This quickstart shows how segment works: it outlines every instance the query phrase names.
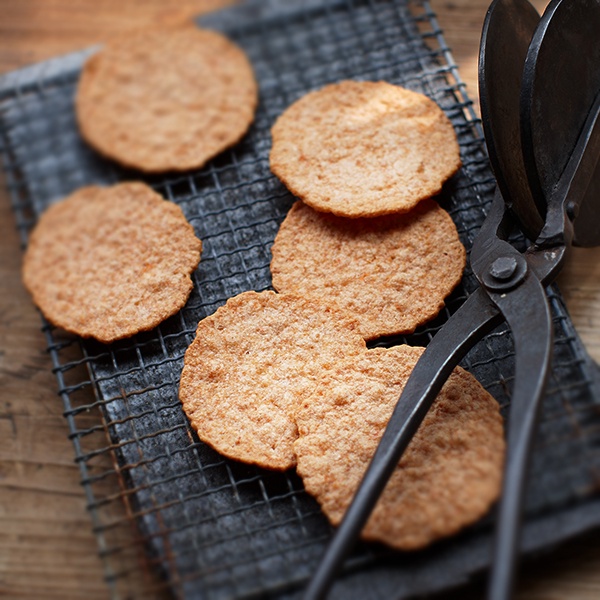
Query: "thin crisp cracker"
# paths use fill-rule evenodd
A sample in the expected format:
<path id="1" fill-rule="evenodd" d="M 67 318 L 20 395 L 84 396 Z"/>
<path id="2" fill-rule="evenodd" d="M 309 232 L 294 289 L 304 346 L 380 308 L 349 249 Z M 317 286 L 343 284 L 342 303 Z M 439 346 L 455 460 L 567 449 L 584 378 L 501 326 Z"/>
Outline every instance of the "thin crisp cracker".
<path id="1" fill-rule="evenodd" d="M 126 166 L 148 172 L 180 171 L 201 167 L 210 159 L 239 141 L 252 123 L 257 103 L 257 86 L 251 65 L 243 51 L 219 32 L 199 29 L 191 24 L 186 26 L 135 31 L 114 39 L 87 61 L 81 74 L 76 97 L 76 112 L 81 134 L 87 142 L 102 154 Z"/>
<path id="2" fill-rule="evenodd" d="M 458 144 L 452 124 L 440 107 L 425 95 L 386 82 L 342 81 L 309 93 L 295 102 L 280 115 L 272 128 L 271 170 L 293 194 L 317 210 L 348 217 L 371 217 L 410 210 L 420 201 L 440 192 L 444 182 L 458 170 L 461 164 Z"/>
<path id="3" fill-rule="evenodd" d="M 392 475 L 363 531 L 364 539 L 383 542 L 400 550 L 419 549 L 438 539 L 451 535 L 484 516 L 500 492 L 505 445 L 502 422 L 497 403 L 469 373 L 457 367 L 449 378 Z M 314 394 L 303 403 L 296 413 L 299 437 L 294 446 L 298 461 L 297 470 L 303 479 L 306 490 L 315 497 L 333 525 L 339 524 L 362 478 L 407 380 L 423 349 L 400 345 L 389 349 L 375 348 L 345 361 L 325 374 Z"/>
<path id="4" fill-rule="evenodd" d="M 371 218 L 348 219 L 318 212 L 301 202 L 294 204 L 282 224 L 272 247 L 271 269 L 273 286 L 277 291 L 317 297 L 324 302 L 335 303 L 359 320 L 361 334 L 367 339 L 388 335 L 409 333 L 438 314 L 444 304 L 445 299 L 460 282 L 466 261 L 466 253 L 451 217 L 432 198 L 423 201 L 409 213 Z"/>
<path id="5" fill-rule="evenodd" d="M 63 200 L 49 207 L 31 233 L 23 264 L 23 279 L 36 304 L 53 324 L 84 337 L 91 337 L 107 343 L 151 329 L 184 307 L 193 285 L 190 275 L 199 263 L 202 245 L 179 207 L 163 198 L 143 183 L 125 183 L 106 188 L 94 186 L 82 188 Z"/>
<path id="6" fill-rule="evenodd" d="M 297 297 L 268 292 L 246 292 L 230 299 L 212 315 L 199 322 L 194 340 L 186 352 L 180 383 L 179 395 L 188 418 L 202 440 L 227 457 L 275 470 L 283 470 L 293 467 L 296 462 L 292 445 L 298 434 L 293 416 L 296 406 L 312 393 L 322 375 L 344 358 L 365 351 L 365 343 L 358 333 L 355 321 L 318 302 L 313 302 Z"/>

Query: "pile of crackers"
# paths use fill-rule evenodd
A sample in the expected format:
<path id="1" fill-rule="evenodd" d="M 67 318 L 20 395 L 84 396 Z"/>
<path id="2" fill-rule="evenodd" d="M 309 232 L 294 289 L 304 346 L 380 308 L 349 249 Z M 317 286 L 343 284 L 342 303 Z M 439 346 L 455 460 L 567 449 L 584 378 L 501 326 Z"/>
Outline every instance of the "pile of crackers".
<path id="1" fill-rule="evenodd" d="M 341 81 L 309 93 L 288 107 L 272 126 L 271 170 L 297 199 L 283 222 L 272 246 L 271 274 L 274 291 L 241 293 L 198 324 L 195 338 L 185 355 L 179 393 L 183 407 L 199 438 L 229 458 L 276 470 L 296 469 L 333 524 L 339 524 L 422 349 L 405 346 L 368 348 L 366 341 L 409 332 L 436 316 L 461 279 L 467 255 L 451 218 L 434 197 L 460 167 L 460 152 L 452 124 L 436 103 L 422 94 L 382 81 Z M 180 209 L 137 180 L 105 188 L 85 187 L 47 209 L 31 235 L 22 274 L 35 302 L 52 323 L 78 335 L 109 343 L 153 328 L 184 306 L 193 287 L 191 276 L 199 264 L 202 244 Z M 100 154 L 143 174 L 196 169 L 239 141 L 251 126 L 258 103 L 258 90 L 251 64 L 241 49 L 221 34 L 190 25 L 136 32 L 109 43 L 86 63 L 79 84 L 75 107 L 82 137 Z M 404 550 L 419 548 L 457 531 L 484 515 L 499 493 L 504 447 L 502 422 L 496 402 L 471 375 L 458 367 L 449 379 L 395 471 L 362 535 Z"/>

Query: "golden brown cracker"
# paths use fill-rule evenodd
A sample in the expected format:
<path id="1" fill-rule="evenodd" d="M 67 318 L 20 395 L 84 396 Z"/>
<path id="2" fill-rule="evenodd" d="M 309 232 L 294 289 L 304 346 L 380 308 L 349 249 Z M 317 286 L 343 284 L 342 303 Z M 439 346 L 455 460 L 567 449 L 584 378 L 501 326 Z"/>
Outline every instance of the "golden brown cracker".
<path id="1" fill-rule="evenodd" d="M 272 129 L 271 169 L 293 194 L 317 210 L 348 217 L 370 217 L 410 210 L 420 201 L 440 192 L 443 183 L 458 170 L 461 164 L 458 145 L 452 124 L 437 104 L 426 96 L 386 82 L 343 81 L 309 93 L 291 105 L 277 120 Z"/>
<path id="2" fill-rule="evenodd" d="M 470 374 L 458 367 L 449 378 L 392 475 L 363 531 L 364 539 L 383 542 L 401 550 L 418 549 L 440 538 L 451 535 L 482 517 L 500 493 L 505 442 L 498 404 Z M 299 436 L 294 446 L 298 462 L 297 469 L 308 492 L 315 496 L 333 525 L 339 524 L 357 488 L 407 380 L 423 349 L 401 346 L 388 349 L 379 348 L 370 350 L 339 364 L 336 369 L 325 373 L 315 393 L 301 405 L 296 414 Z"/>
<path id="3" fill-rule="evenodd" d="M 92 337 L 106 343 L 151 329 L 183 307 L 193 287 L 190 276 L 200 261 L 201 243 L 178 206 L 166 200 L 143 183 L 124 183 L 106 188 L 92 186 L 83 188 L 47 209 L 31 234 L 23 265 L 23 279 L 36 304 L 53 324 L 84 337 Z"/>
<path id="4" fill-rule="evenodd" d="M 444 305 L 444 300 L 461 280 L 466 258 L 466 253 L 451 217 L 433 199 L 426 199 L 408 213 L 371 218 L 349 219 L 315 211 L 300 201 L 294 205 L 283 222 L 272 246 L 271 268 L 273 287 L 281 292 L 315 296 L 325 302 L 333 302 L 360 320 L 360 333 L 367 339 L 398 333 L 411 333 L 419 325 L 434 317 Z"/>
<path id="5" fill-rule="evenodd" d="M 243 51 L 221 34 L 188 26 L 150 29 L 132 32 L 115 39 L 87 61 L 81 74 L 76 97 L 76 113 L 81 133 L 85 140 L 102 154 L 126 166 L 148 172 L 178 171 L 201 167 L 210 159 L 240 140 L 253 120 L 257 102 L 257 87 L 251 65 Z"/>
<path id="6" fill-rule="evenodd" d="M 267 292 L 245 292 L 227 301 L 226 305 L 199 323 L 194 340 L 186 352 L 179 393 L 185 411 L 201 439 L 225 456 L 275 470 L 285 470 L 296 465 L 292 445 L 297 436 L 293 415 L 296 405 L 311 393 L 322 374 L 344 358 L 365 351 L 365 343 L 356 330 L 356 322 L 317 302 L 310 302 L 303 298 Z"/>

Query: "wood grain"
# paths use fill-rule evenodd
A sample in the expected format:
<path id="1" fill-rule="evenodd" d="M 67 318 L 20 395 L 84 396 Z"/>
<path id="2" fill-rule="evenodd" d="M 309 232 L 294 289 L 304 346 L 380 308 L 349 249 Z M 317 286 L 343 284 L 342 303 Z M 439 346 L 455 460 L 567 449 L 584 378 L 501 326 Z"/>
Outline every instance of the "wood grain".
<path id="1" fill-rule="evenodd" d="M 0 598 L 52 600 L 104 599 L 109 597 L 77 467 L 60 400 L 37 314 L 21 284 L 19 240 L 4 183 L 0 182 Z M 103 41 L 115 32 L 200 12 L 228 3 L 223 0 L 198 0 L 186 3 L 169 0 L 0 0 L 0 73 Z M 541 562 L 525 565 L 517 594 L 518 600 L 592 600 L 600 597 L 600 544 L 592 535 L 567 545 Z M 600 250 L 575 250 L 559 282 L 574 321 L 592 356 L 600 360 Z M 477 56 L 480 32 L 488 0 L 431 0 L 471 98 L 477 99 Z M 483 597 L 477 584 L 472 588 L 441 597 L 471 599 Z M 134 580 L 126 597 L 137 598 L 142 585 Z M 537 1 L 535 6 L 541 10 L 545 3 Z"/>

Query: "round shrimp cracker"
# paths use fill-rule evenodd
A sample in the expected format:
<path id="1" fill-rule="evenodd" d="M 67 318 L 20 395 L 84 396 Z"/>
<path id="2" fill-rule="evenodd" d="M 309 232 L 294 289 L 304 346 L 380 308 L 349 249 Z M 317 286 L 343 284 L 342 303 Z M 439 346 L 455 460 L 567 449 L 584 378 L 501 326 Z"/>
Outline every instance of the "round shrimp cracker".
<path id="1" fill-rule="evenodd" d="M 309 93 L 294 103 L 281 114 L 272 128 L 271 170 L 293 194 L 317 210 L 348 217 L 370 217 L 410 210 L 420 201 L 440 192 L 443 183 L 459 169 L 461 163 L 458 144 L 452 124 L 438 105 L 425 95 L 385 82 L 343 81 Z"/>
<path id="2" fill-rule="evenodd" d="M 81 134 L 87 142 L 102 154 L 126 166 L 148 172 L 180 171 L 201 167 L 210 159 L 240 140 L 253 120 L 257 102 L 257 86 L 251 65 L 243 51 L 220 33 L 188 26 L 135 31 L 115 39 L 87 61 L 81 74 L 76 97 L 76 112 Z"/>
<path id="3" fill-rule="evenodd" d="M 224 306 L 198 324 L 195 338 L 185 355 L 179 393 L 185 412 L 202 440 L 227 457 L 275 470 L 286 470 L 296 464 L 293 446 L 297 431 L 293 416 L 296 406 L 310 395 L 322 374 L 344 358 L 365 351 L 365 343 L 356 330 L 356 322 L 319 303 L 292 296 L 268 292 L 246 292 L 228 300 Z"/>
<path id="4" fill-rule="evenodd" d="M 451 535 L 484 516 L 500 492 L 505 447 L 502 422 L 497 403 L 469 373 L 457 367 L 449 378 L 392 475 L 362 533 L 364 539 L 383 542 L 400 550 L 419 549 L 438 539 Z M 338 365 L 337 369 L 325 373 L 315 393 L 298 408 L 296 415 L 299 437 L 294 446 L 298 461 L 297 468 L 307 491 L 315 497 L 333 525 L 339 524 L 362 478 L 407 380 L 423 349 L 405 346 L 386 349 L 380 348 L 369 350 Z"/>
<path id="5" fill-rule="evenodd" d="M 190 275 L 199 263 L 202 245 L 179 207 L 163 198 L 143 183 L 125 183 L 105 188 L 93 186 L 82 188 L 63 200 L 51 206 L 41 217 L 30 237 L 23 264 L 23 279 L 35 302 L 50 322 L 71 332 L 107 343 L 151 329 L 184 307 L 193 285 Z"/>
<path id="6" fill-rule="evenodd" d="M 444 300 L 460 282 L 466 261 L 466 253 L 451 217 L 433 199 L 427 199 L 408 213 L 371 218 L 348 219 L 318 212 L 301 202 L 294 204 L 282 224 L 273 244 L 271 268 L 273 287 L 280 292 L 299 294 L 318 298 L 324 302 L 334 303 L 359 319 L 361 333 L 367 340 L 386 335 L 414 332 L 416 327 L 435 317 L 444 305 Z"/>

